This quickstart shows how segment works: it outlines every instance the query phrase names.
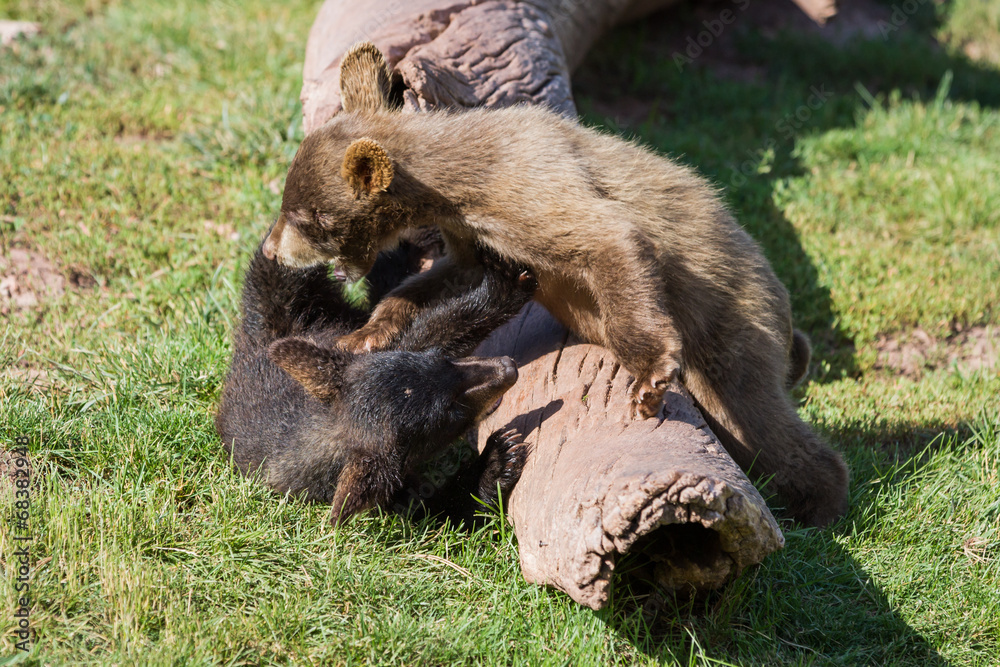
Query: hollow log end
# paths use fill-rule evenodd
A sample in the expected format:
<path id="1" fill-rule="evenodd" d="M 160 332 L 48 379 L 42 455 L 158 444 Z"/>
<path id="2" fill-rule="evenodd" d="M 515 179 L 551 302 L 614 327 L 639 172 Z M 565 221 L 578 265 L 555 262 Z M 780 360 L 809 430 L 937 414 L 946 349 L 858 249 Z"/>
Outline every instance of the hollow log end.
<path id="1" fill-rule="evenodd" d="M 521 379 L 507 394 L 499 409 L 480 424 L 476 438 L 481 448 L 493 430 L 515 428 L 534 449 L 509 503 L 507 513 L 517 532 L 522 571 L 527 580 L 561 589 L 579 603 L 598 610 L 610 602 L 613 586 L 643 587 L 664 594 L 696 595 L 716 589 L 785 544 L 782 533 L 761 496 L 714 436 L 685 388 L 676 382 L 667 393 L 660 418 L 642 420 L 630 418 L 630 376 L 606 349 L 578 342 L 540 306 L 531 303 L 518 318 L 495 332 L 477 351 L 480 356 L 511 355 L 519 365 Z"/>

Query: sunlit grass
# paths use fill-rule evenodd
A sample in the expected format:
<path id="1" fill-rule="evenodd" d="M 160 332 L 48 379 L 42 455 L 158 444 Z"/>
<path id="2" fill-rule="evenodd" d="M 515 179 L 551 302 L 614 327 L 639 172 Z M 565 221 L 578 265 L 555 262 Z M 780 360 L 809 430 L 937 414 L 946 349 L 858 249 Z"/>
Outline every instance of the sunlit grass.
<path id="1" fill-rule="evenodd" d="M 648 618 L 623 599 L 598 614 L 522 580 L 511 531 L 496 520 L 477 533 L 372 514 L 333 531 L 322 508 L 277 498 L 232 472 L 211 425 L 227 363 L 243 262 L 273 219 L 285 171 L 302 135 L 298 97 L 305 37 L 320 3 L 0 0 L 0 16 L 43 22 L 42 35 L 0 51 L 0 253 L 19 247 L 48 258 L 67 278 L 65 294 L 0 317 L 0 437 L 30 436 L 35 478 L 31 520 L 34 650 L 25 664 L 646 664 L 994 664 L 1000 661 L 1000 446 L 998 371 L 941 367 L 913 380 L 876 367 L 878 339 L 919 327 L 942 338 L 955 328 L 1000 325 L 997 286 L 1000 282 L 1000 70 L 960 54 L 965 44 L 1000 44 L 994 3 L 956 2 L 939 20 L 932 8 L 913 23 L 948 41 L 942 50 L 913 39 L 850 43 L 840 51 L 785 35 L 772 42 L 750 34 L 742 40 L 745 58 L 766 71 L 762 83 L 727 80 L 695 67 L 681 74 L 639 25 L 609 35 L 578 74 L 579 105 L 586 121 L 628 134 L 693 164 L 719 182 L 740 222 L 758 239 L 792 294 L 796 321 L 817 344 L 812 383 L 799 390 L 803 413 L 843 451 L 852 468 L 851 514 L 829 531 L 786 527 L 787 547 L 716 595 Z M 13 545 L 6 527 L 12 492 L 4 485 L 0 498 L 3 609 L 15 608 Z M 625 94 L 648 101 L 651 112 L 631 128 L 597 112 L 594 101 Z M 782 124 L 823 84 L 833 94 L 788 136 Z M 14 655 L 11 614 L 0 615 L 0 653 Z"/>

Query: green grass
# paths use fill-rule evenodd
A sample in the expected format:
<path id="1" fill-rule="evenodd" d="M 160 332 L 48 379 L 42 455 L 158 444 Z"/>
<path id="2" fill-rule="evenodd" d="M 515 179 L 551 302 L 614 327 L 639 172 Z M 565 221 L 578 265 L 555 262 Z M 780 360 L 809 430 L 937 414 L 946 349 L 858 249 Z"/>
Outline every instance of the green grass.
<path id="1" fill-rule="evenodd" d="M 817 343 L 812 382 L 798 392 L 803 413 L 844 452 L 853 472 L 850 515 L 826 532 L 786 527 L 787 547 L 716 595 L 645 620 L 625 599 L 597 614 L 521 580 L 513 537 L 500 520 L 471 536 L 447 527 L 369 515 L 335 531 L 324 524 L 325 509 L 277 499 L 230 471 L 211 424 L 227 362 L 243 262 L 275 214 L 283 175 L 302 135 L 298 99 L 304 39 L 319 3 L 0 0 L 0 16 L 43 21 L 43 35 L 0 52 L 0 251 L 22 247 L 47 257 L 65 274 L 89 278 L 37 308 L 0 317 L 0 442 L 29 435 L 37 479 L 31 514 L 35 647 L 28 657 L 14 653 L 12 612 L 0 615 L 0 652 L 21 664 L 359 664 L 648 664 L 1000 664 L 1000 372 L 940 368 L 915 381 L 876 367 L 877 339 L 919 327 L 941 337 L 956 327 L 1000 326 L 1000 91 L 998 2 L 960 2 L 936 10 L 927 2 L 902 35 L 834 47 L 792 35 L 738 34 L 740 58 L 763 73 L 756 82 L 729 80 L 696 66 L 679 73 L 649 24 L 610 34 L 578 73 L 578 102 L 586 122 L 624 132 L 697 166 L 720 183 L 740 220 L 758 240 L 792 293 L 796 321 Z M 13 544 L 7 529 L 12 496 L 1 490 L 2 609 L 15 608 Z M 647 105 L 647 116 L 627 126 L 597 111 L 625 96 Z M 796 119 L 815 85 L 830 92 L 828 100 Z"/>

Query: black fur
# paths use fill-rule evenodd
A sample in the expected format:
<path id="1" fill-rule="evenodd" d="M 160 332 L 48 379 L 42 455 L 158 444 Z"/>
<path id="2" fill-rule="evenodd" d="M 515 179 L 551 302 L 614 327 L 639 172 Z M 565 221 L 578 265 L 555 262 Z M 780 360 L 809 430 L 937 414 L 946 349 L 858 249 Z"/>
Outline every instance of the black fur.
<path id="1" fill-rule="evenodd" d="M 337 348 L 337 338 L 365 323 L 367 312 L 349 305 L 325 268 L 290 269 L 266 258 L 258 247 L 247 269 L 242 300 L 242 321 L 235 334 L 233 362 L 225 384 L 216 426 L 227 450 L 242 474 L 258 474 L 274 490 L 333 505 L 331 519 L 335 524 L 364 509 L 402 503 L 407 489 L 419 486 L 411 477 L 420 466 L 463 434 L 495 404 L 516 379 L 516 369 L 509 358 L 464 358 L 495 328 L 513 316 L 529 300 L 536 285 L 530 274 L 485 255 L 485 274 L 477 284 L 461 286 L 421 314 L 387 351 L 355 354 Z M 509 434 L 494 433 L 484 453 L 468 462 L 453 480 L 422 501 L 420 510 L 468 520 L 479 506 L 471 495 L 498 504 L 497 485 L 504 494 L 514 487 L 528 451 Z M 369 277 L 372 303 L 416 269 L 420 254 L 405 242 L 398 250 L 381 255 Z"/>

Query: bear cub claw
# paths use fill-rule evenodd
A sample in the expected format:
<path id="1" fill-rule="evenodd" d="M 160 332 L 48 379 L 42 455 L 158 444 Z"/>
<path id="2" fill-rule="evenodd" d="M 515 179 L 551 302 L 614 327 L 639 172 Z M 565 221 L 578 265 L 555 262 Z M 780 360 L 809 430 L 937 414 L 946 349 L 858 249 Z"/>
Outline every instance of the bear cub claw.
<path id="1" fill-rule="evenodd" d="M 389 323 L 384 323 L 377 327 L 370 328 L 366 325 L 354 332 L 344 335 L 337 340 L 337 347 L 353 353 L 364 353 L 382 350 L 388 348 L 396 337 L 401 331 L 403 327 L 396 327 Z"/>
<path id="2" fill-rule="evenodd" d="M 479 498 L 488 502 L 497 500 L 497 491 L 498 485 L 503 496 L 507 496 L 519 480 L 530 454 L 530 446 L 521 440 L 521 436 L 514 428 L 506 431 L 498 430 L 491 435 L 481 455 L 485 463 L 479 485 Z"/>
<path id="3" fill-rule="evenodd" d="M 660 381 L 655 383 L 651 379 L 644 382 L 636 384 L 636 388 L 633 392 L 632 399 L 633 403 L 632 408 L 633 418 L 639 417 L 645 419 L 652 418 L 657 416 L 661 408 L 666 387 L 666 383 Z"/>
<path id="4" fill-rule="evenodd" d="M 662 406 L 664 394 L 669 386 L 678 376 L 679 366 L 676 362 L 669 361 L 663 364 L 660 373 L 655 373 L 641 382 L 637 380 L 633 386 L 632 395 L 632 417 L 651 418 L 657 416 Z"/>

